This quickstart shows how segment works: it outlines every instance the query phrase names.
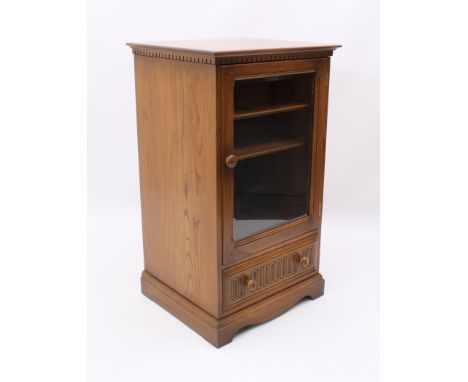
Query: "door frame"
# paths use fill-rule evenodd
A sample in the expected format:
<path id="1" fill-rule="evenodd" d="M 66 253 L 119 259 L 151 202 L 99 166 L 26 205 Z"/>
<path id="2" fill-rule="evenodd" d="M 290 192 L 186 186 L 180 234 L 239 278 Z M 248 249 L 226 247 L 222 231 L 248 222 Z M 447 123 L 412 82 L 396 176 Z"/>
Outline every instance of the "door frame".
<path id="1" fill-rule="evenodd" d="M 222 162 L 222 220 L 223 250 L 223 265 L 232 264 L 251 257 L 267 248 L 275 247 L 284 242 L 305 233 L 319 229 L 321 221 L 325 150 L 325 142 L 327 118 L 329 66 L 330 58 L 282 61 L 262 63 L 227 65 L 222 65 Z M 234 84 L 236 79 L 244 79 L 301 73 L 315 73 L 314 85 L 311 90 L 312 94 L 311 103 L 313 112 L 312 125 L 312 136 L 309 210 L 307 215 L 300 217 L 289 222 L 258 233 L 235 242 L 233 238 L 233 221 L 234 205 L 233 178 L 234 170 L 226 166 L 224 161 L 227 156 L 233 153 L 234 139 L 233 131 L 234 127 Z"/>

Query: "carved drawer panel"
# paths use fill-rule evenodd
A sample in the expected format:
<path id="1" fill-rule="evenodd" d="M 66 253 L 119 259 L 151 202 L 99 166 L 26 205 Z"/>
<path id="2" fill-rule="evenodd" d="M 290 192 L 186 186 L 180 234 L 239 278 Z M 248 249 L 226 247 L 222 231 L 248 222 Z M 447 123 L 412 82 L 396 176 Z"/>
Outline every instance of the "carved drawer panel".
<path id="1" fill-rule="evenodd" d="M 254 259 L 237 265 L 224 271 L 223 274 L 223 304 L 225 312 L 240 308 L 259 300 L 318 272 L 318 246 L 317 235 L 313 235 L 296 242 L 280 248 Z"/>

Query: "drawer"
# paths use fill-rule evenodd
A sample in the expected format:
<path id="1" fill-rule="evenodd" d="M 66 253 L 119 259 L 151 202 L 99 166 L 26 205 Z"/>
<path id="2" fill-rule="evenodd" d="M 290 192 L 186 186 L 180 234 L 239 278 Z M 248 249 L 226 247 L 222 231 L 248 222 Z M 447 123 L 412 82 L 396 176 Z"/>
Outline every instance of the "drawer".
<path id="1" fill-rule="evenodd" d="M 304 279 L 318 272 L 318 237 L 316 234 L 294 242 L 258 257 L 227 269 L 223 273 L 223 309 L 230 312 L 255 302 Z"/>

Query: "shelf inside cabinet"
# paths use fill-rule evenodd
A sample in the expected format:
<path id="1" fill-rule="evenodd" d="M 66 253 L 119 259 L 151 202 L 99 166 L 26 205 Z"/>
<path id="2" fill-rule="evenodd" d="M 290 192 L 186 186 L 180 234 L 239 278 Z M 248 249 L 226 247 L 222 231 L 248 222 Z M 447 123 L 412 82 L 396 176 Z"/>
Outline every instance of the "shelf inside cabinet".
<path id="1" fill-rule="evenodd" d="M 273 105 L 248 109 L 242 109 L 234 111 L 234 120 L 238 120 L 242 119 L 251 118 L 269 115 L 282 113 L 295 111 L 304 109 L 309 107 L 309 103 L 290 103 L 292 104 L 287 104 Z"/>
<path id="2" fill-rule="evenodd" d="M 279 140 L 268 142 L 256 143 L 252 143 L 244 145 L 242 147 L 235 150 L 235 153 L 239 160 L 247 159 L 260 156 L 276 153 L 282 151 L 289 150 L 303 145 L 305 143 L 300 141 L 292 139 L 285 139 L 283 140 Z"/>
<path id="3" fill-rule="evenodd" d="M 258 118 L 248 118 L 235 121 L 234 126 L 234 153 L 240 159 L 246 159 L 270 154 L 292 149 L 303 145 L 308 144 L 308 135 L 307 122 L 309 118 L 309 109 L 308 107 L 292 113 L 284 113 L 259 116 Z"/>

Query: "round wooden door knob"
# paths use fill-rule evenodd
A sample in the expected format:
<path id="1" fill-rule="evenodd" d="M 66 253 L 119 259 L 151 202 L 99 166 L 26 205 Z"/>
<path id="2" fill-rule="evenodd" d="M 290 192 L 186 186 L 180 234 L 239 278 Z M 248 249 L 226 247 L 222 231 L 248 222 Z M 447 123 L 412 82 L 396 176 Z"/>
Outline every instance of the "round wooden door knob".
<path id="1" fill-rule="evenodd" d="M 227 167 L 232 168 L 236 167 L 237 163 L 238 163 L 238 159 L 235 155 L 231 154 L 232 155 L 227 156 L 225 160 Z"/>

